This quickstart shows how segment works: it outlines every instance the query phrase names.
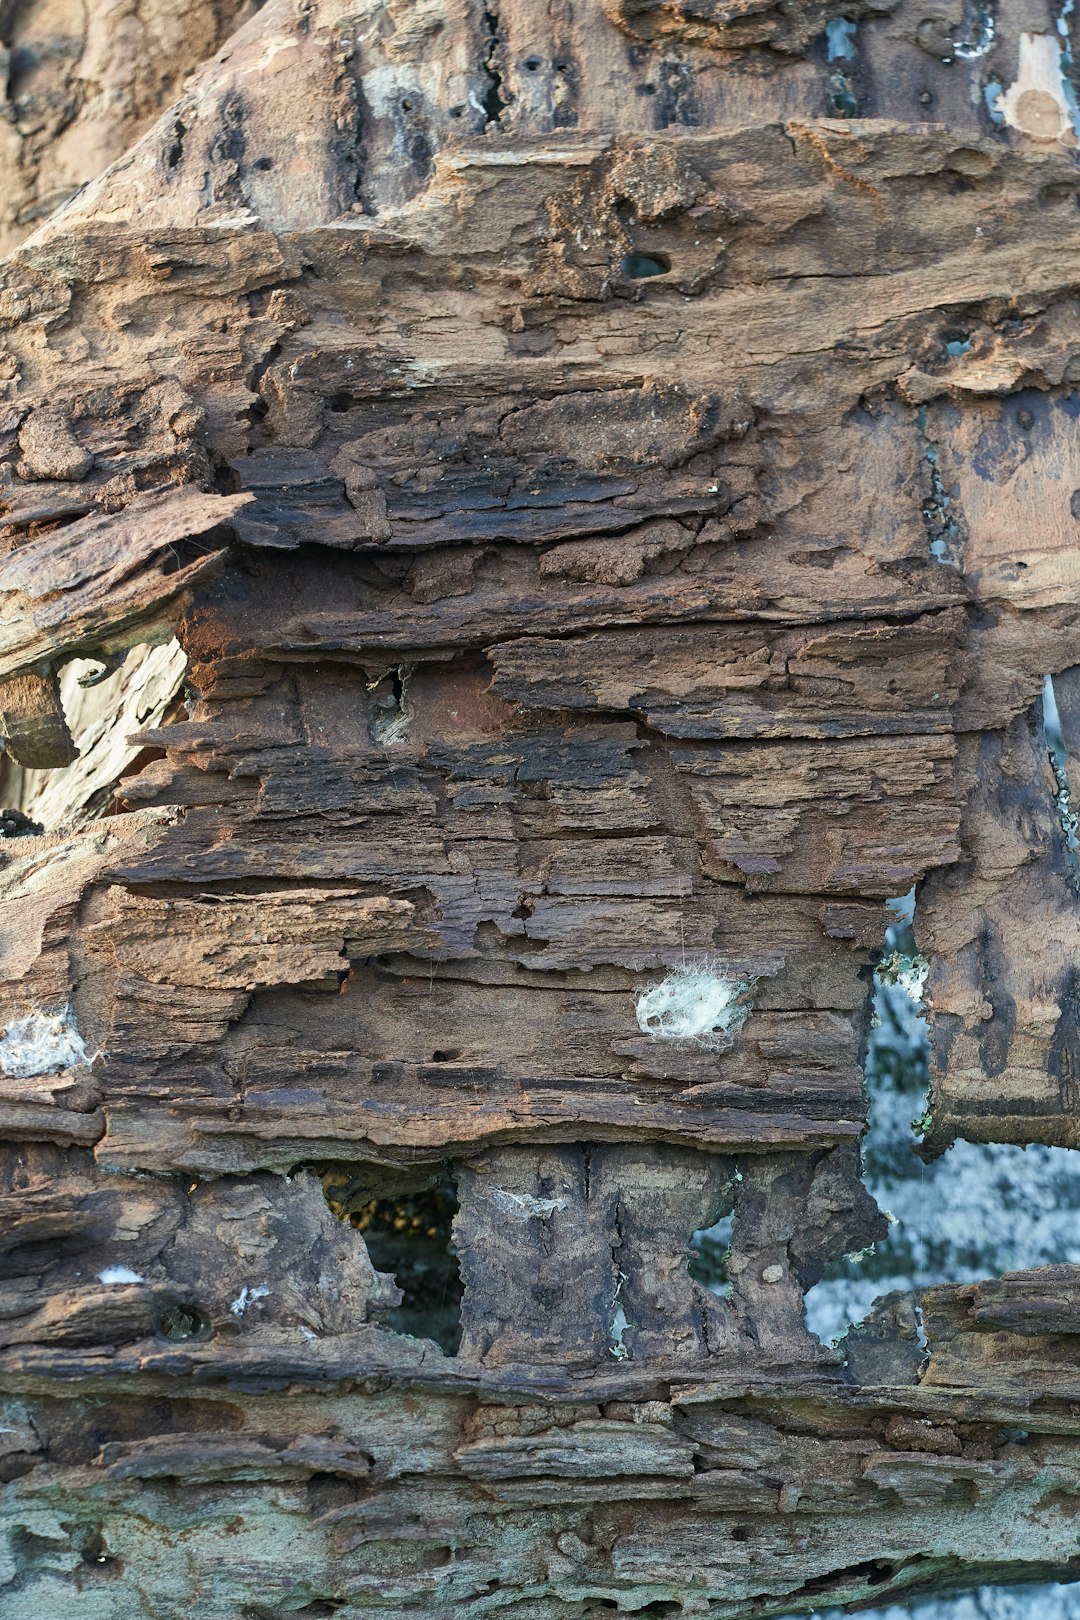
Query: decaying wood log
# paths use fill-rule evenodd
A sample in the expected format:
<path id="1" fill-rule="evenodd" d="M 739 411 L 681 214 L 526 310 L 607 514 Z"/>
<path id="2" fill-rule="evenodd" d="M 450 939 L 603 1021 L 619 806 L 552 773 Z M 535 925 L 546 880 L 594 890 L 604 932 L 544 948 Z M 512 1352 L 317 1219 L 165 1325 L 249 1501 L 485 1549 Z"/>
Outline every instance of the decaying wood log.
<path id="1" fill-rule="evenodd" d="M 864 1051 L 888 899 L 917 885 L 935 1060 L 927 1154 L 956 1138 L 1080 1145 L 1080 880 L 1068 779 L 1039 707 L 1046 675 L 1057 677 L 1065 743 L 1075 736 L 1080 655 L 1080 221 L 1070 7 L 901 0 L 276 0 L 195 8 L 189 54 L 127 78 L 122 107 L 87 147 L 111 157 L 233 22 L 255 13 L 120 161 L 91 176 L 23 127 L 11 219 L 90 180 L 0 266 L 0 705 L 9 757 L 0 908 L 0 1325 L 7 1616 L 453 1616 L 593 1620 L 604 1612 L 759 1617 L 1008 1580 L 1075 1577 L 1080 1435 L 1080 1269 L 1064 1266 L 886 1298 L 835 1348 L 807 1331 L 802 1299 L 829 1263 L 880 1239 L 886 1224 L 860 1180 Z M 392 1243 L 446 1245 L 452 1208 L 460 1271 L 427 1311 L 439 1339 L 402 1332 L 420 1310 Z M 733 1217 L 726 1292 L 687 1272 L 691 1235 Z M 9 75 L 29 72 L 26 39 L 67 15 L 59 4 L 1 10 Z M 132 737 L 79 709 L 70 672 L 93 658 Z M 133 6 L 151 38 L 184 8 Z M 111 65 L 81 75 L 105 98 Z"/>

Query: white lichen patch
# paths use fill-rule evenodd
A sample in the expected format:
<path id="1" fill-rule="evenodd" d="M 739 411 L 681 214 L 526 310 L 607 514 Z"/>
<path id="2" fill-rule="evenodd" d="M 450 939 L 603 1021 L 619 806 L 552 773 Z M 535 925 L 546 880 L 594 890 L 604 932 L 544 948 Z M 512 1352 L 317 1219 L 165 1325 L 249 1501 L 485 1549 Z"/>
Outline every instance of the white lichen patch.
<path id="1" fill-rule="evenodd" d="M 125 1266 L 114 1266 L 103 1269 L 98 1275 L 98 1279 L 101 1283 L 109 1285 L 130 1284 L 142 1284 L 147 1280 L 139 1273 Z"/>
<path id="2" fill-rule="evenodd" d="M 58 1010 L 47 1011 L 38 1009 L 10 1023 L 0 1040 L 0 1073 L 16 1078 L 32 1078 L 47 1075 L 88 1062 L 85 1044 L 77 1028 L 73 1011 L 69 1006 Z"/>
<path id="3" fill-rule="evenodd" d="M 925 987 L 929 971 L 929 961 L 920 953 L 907 953 L 900 951 L 894 951 L 879 963 L 876 972 L 878 983 L 899 989 L 917 1006 L 922 1006 Z"/>
<path id="4" fill-rule="evenodd" d="M 706 965 L 673 969 L 662 981 L 639 995 L 636 1002 L 637 1023 L 643 1033 L 656 1039 L 685 1041 L 701 1047 L 716 1049 L 725 1047 L 746 1021 L 751 1007 L 742 999 L 753 986 L 750 982 L 725 976 Z"/>

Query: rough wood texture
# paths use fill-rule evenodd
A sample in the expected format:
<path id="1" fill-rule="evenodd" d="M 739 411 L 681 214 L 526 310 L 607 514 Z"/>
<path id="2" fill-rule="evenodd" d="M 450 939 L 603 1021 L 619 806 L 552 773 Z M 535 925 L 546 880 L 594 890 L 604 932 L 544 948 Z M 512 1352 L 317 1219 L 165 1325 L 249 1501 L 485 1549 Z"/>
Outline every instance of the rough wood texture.
<path id="1" fill-rule="evenodd" d="M 93 0 L 8 0 L 0 9 L 0 224 L 0 252 L 10 252 L 40 221 L 124 152 L 171 102 L 190 73 L 208 59 L 233 29 L 256 11 L 261 0 Z"/>
<path id="2" fill-rule="evenodd" d="M 8 1216 L 0 1288 L 9 1612 L 263 1620 L 286 1614 L 592 1619 L 607 1611 L 747 1618 L 999 1579 L 1075 1575 L 1080 1277 L 1066 1267 L 887 1299 L 834 1351 L 808 1334 L 801 1301 L 825 1265 L 885 1230 L 858 1174 L 869 985 L 892 897 L 919 883 L 937 1065 L 929 1152 L 957 1136 L 1077 1144 L 1077 866 L 1037 704 L 1045 674 L 1061 675 L 1063 726 L 1074 734 L 1080 630 L 1076 144 L 1060 49 L 1068 14 L 1021 0 L 984 36 L 961 5 L 477 0 L 270 0 L 130 153 L 91 183 L 0 268 L 1 709 L 14 758 L 38 768 L 72 746 L 57 697 L 60 667 L 178 636 L 190 663 L 185 709 L 158 707 L 102 820 L 86 820 L 87 779 L 72 777 L 73 825 L 12 825 L 0 914 L 0 1193 Z M 366 1251 L 362 1210 L 452 1179 L 463 1288 L 459 1351 L 393 1331 L 399 1290 Z M 705 1291 L 685 1269 L 691 1234 L 731 1213 L 730 1294 Z"/>

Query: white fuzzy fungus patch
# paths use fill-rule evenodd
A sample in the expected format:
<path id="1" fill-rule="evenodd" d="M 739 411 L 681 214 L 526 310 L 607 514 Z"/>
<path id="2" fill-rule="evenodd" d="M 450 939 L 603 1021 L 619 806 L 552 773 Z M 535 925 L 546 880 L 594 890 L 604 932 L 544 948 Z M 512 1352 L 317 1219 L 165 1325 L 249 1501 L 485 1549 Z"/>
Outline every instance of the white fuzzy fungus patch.
<path id="1" fill-rule="evenodd" d="M 748 982 L 730 978 L 704 966 L 675 968 L 661 982 L 639 995 L 636 1004 L 637 1021 L 642 1033 L 658 1039 L 686 1041 L 705 1048 L 723 1048 L 745 1022 L 751 1008 L 740 999 L 751 987 Z"/>
<path id="2" fill-rule="evenodd" d="M 114 1266 L 106 1268 L 98 1273 L 98 1278 L 101 1283 L 109 1285 L 120 1284 L 144 1284 L 146 1280 L 141 1274 L 125 1266 Z"/>
<path id="3" fill-rule="evenodd" d="M 10 1022 L 0 1042 L 0 1072 L 16 1078 L 31 1078 L 46 1075 L 88 1062 L 85 1044 L 76 1026 L 73 1009 L 66 1007 L 48 1012 L 37 1009 L 25 1016 Z"/>

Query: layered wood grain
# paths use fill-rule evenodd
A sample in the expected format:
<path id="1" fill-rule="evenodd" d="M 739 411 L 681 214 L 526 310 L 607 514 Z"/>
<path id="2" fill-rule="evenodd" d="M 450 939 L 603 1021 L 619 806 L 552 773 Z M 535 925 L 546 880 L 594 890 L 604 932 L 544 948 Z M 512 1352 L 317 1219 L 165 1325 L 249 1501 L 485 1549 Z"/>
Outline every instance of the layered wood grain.
<path id="1" fill-rule="evenodd" d="M 927 1152 L 957 1137 L 1077 1145 L 1077 859 L 1038 704 L 1045 675 L 1058 676 L 1065 740 L 1074 734 L 1080 635 L 1073 528 L 1080 512 L 1077 166 L 1063 80 L 1035 83 L 1039 37 L 1058 52 L 1061 17 L 1026 0 L 977 39 L 960 4 L 757 5 L 269 0 L 124 159 L 99 175 L 0 268 L 0 712 L 13 761 L 63 772 L 72 752 L 58 672 L 177 634 L 189 661 L 185 699 L 132 741 L 138 751 L 99 820 L 4 825 L 0 934 L 1 1378 L 14 1614 L 88 1601 L 128 1617 L 441 1614 L 594 1620 L 602 1611 L 762 1616 L 997 1580 L 1075 1575 L 1077 1284 L 1070 1267 L 885 1298 L 836 1350 L 808 1334 L 802 1297 L 827 1266 L 885 1232 L 859 1172 L 871 982 L 893 899 L 917 885 L 936 1062 Z M 458 1352 L 395 1330 L 403 1290 L 368 1256 L 358 1211 L 453 1183 L 463 1298 Z M 702 1028 L 650 1023 L 644 997 L 698 975 L 722 998 Z M 727 1290 L 709 1291 L 686 1270 L 693 1233 L 732 1217 Z"/>

